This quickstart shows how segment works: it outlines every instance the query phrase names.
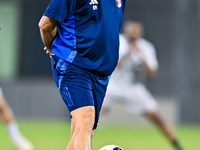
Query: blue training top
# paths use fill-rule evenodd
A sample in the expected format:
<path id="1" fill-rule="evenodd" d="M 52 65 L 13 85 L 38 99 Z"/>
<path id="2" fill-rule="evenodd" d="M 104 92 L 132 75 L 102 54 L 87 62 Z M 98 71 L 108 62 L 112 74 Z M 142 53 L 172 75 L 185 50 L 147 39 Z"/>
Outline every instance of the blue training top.
<path id="1" fill-rule="evenodd" d="M 58 33 L 51 46 L 52 53 L 61 58 L 78 66 L 92 71 L 100 76 L 110 75 L 113 71 L 116 65 L 118 60 L 119 40 L 119 32 L 123 18 L 125 2 L 127 0 L 52 0 L 48 6 L 44 15 L 59 21 L 59 24 L 57 25 Z"/>

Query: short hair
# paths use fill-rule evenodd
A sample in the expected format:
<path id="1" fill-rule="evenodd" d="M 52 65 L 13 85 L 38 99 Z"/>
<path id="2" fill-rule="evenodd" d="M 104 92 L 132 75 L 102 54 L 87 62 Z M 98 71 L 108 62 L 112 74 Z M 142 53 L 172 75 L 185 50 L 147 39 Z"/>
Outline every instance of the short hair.
<path id="1" fill-rule="evenodd" d="M 134 24 L 138 24 L 140 28 L 141 32 L 141 35 L 144 35 L 144 28 L 143 24 L 139 21 L 135 21 L 129 20 L 130 21 L 126 21 L 124 25 L 123 32 L 126 32 L 131 25 Z"/>

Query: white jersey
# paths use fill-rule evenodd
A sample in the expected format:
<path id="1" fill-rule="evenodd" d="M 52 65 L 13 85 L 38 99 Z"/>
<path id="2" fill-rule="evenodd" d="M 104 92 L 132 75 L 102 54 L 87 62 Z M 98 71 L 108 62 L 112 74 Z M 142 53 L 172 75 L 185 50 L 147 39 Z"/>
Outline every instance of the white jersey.
<path id="1" fill-rule="evenodd" d="M 144 80 L 143 79 L 146 74 L 143 69 L 142 65 L 142 61 L 143 59 L 146 63 L 151 69 L 156 71 L 158 68 L 158 62 L 156 56 L 156 52 L 154 46 L 148 41 L 143 38 L 140 38 L 136 40 L 136 43 L 139 49 L 139 52 L 132 52 L 130 56 L 123 62 L 121 66 L 117 67 L 113 73 L 111 79 L 111 83 L 113 79 L 115 83 L 116 82 L 118 82 L 120 84 L 131 84 L 135 81 L 140 82 L 140 80 Z M 120 42 L 119 55 L 119 59 L 120 59 L 126 55 L 129 51 L 129 45 L 124 35 L 120 35 Z"/>
<path id="2" fill-rule="evenodd" d="M 112 75 L 109 83 L 105 100 L 104 105 L 104 106 L 109 107 L 113 105 L 111 104 L 115 101 L 121 101 L 124 105 L 127 111 L 132 112 L 130 113 L 141 115 L 148 111 L 157 109 L 157 105 L 158 105 L 154 98 L 141 81 L 142 80 L 137 78 L 145 75 L 142 64 L 142 60 L 145 61 L 148 66 L 153 70 L 157 70 L 158 68 L 158 62 L 156 58 L 156 52 L 154 47 L 151 43 L 146 40 L 142 38 L 141 38 L 136 41 L 136 43 L 140 51 L 134 52 L 136 51 L 132 51 L 131 53 L 121 65 L 115 69 Z M 128 54 L 129 50 L 129 45 L 126 39 L 123 35 L 120 35 L 120 40 L 119 59 Z"/>
<path id="3" fill-rule="evenodd" d="M 3 95 L 3 93 L 1 87 L 0 88 L 0 97 L 4 96 Z"/>

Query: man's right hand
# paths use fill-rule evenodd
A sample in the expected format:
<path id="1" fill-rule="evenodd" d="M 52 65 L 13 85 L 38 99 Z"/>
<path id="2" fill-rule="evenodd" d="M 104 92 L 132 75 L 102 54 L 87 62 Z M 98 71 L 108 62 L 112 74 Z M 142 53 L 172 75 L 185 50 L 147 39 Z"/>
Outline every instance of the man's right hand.
<path id="1" fill-rule="evenodd" d="M 52 54 L 51 50 L 47 49 L 47 47 L 44 47 L 44 49 L 46 52 L 46 54 L 49 54 L 50 58 L 52 57 L 53 53 Z"/>

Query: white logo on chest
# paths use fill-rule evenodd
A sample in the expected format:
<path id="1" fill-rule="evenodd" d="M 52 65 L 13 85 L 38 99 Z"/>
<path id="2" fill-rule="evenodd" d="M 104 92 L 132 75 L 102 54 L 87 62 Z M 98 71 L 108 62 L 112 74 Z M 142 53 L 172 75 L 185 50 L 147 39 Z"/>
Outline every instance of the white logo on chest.
<path id="1" fill-rule="evenodd" d="M 92 1 L 88 4 L 91 5 L 92 5 L 93 9 L 93 10 L 97 10 L 98 9 L 97 5 L 99 4 L 97 0 L 90 0 Z"/>

